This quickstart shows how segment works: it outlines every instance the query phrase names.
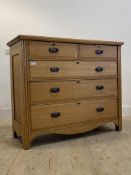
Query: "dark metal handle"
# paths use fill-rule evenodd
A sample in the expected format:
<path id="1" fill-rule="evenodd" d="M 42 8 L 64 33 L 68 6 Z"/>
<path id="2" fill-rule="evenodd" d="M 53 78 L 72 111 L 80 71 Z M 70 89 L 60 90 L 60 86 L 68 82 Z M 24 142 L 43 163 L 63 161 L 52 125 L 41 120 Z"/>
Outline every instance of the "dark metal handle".
<path id="1" fill-rule="evenodd" d="M 60 88 L 51 88 L 50 91 L 52 93 L 58 93 L 60 90 Z"/>
<path id="2" fill-rule="evenodd" d="M 96 90 L 100 90 L 104 89 L 104 86 L 102 85 L 97 85 L 96 88 Z"/>
<path id="3" fill-rule="evenodd" d="M 62 114 L 59 112 L 53 112 L 52 114 L 51 112 L 51 117 L 52 117 L 56 118 L 60 116 Z"/>
<path id="4" fill-rule="evenodd" d="M 51 67 L 50 70 L 52 72 L 59 72 L 59 67 Z"/>
<path id="5" fill-rule="evenodd" d="M 103 50 L 97 50 L 94 52 L 98 55 L 103 54 Z"/>
<path id="6" fill-rule="evenodd" d="M 102 72 L 103 71 L 103 67 L 96 67 L 95 71 L 98 72 Z"/>
<path id="7" fill-rule="evenodd" d="M 54 48 L 49 48 L 49 52 L 52 53 L 56 53 L 60 50 L 57 48 L 56 48 L 52 47 Z"/>
<path id="8" fill-rule="evenodd" d="M 96 108 L 97 113 L 98 112 L 100 112 L 104 111 L 104 108 L 103 107 L 100 107 Z"/>

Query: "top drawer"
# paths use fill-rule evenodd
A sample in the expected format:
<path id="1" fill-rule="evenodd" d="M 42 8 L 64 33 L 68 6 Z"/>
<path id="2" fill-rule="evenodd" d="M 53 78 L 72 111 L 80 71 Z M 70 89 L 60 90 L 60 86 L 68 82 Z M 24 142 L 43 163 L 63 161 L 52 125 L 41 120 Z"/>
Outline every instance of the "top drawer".
<path id="1" fill-rule="evenodd" d="M 81 44 L 80 47 L 80 57 L 83 58 L 107 58 L 111 59 L 109 58 L 115 58 L 116 60 L 117 56 L 117 46 L 113 46 L 101 45 L 91 45 Z"/>
<path id="2" fill-rule="evenodd" d="M 29 56 L 32 57 L 38 58 L 53 57 L 54 60 L 54 58 L 63 57 L 69 57 L 69 59 L 72 58 L 76 58 L 77 56 L 77 46 L 76 44 L 62 43 L 45 42 L 37 41 L 30 41 L 29 44 Z"/>

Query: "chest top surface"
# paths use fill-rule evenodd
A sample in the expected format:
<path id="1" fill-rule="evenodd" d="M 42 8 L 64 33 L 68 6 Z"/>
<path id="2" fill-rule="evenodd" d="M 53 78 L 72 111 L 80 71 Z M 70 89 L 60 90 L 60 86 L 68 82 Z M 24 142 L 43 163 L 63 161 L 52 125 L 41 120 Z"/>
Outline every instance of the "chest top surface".
<path id="1" fill-rule="evenodd" d="M 23 40 L 41 41 L 56 42 L 71 43 L 86 44 L 95 44 L 110 45 L 120 45 L 120 46 L 124 44 L 123 42 L 117 41 L 111 41 L 95 40 L 90 40 L 82 39 L 66 38 L 60 38 L 54 37 L 40 36 L 24 35 L 19 35 L 7 43 L 8 46 L 11 46 L 18 42 L 18 41 Z"/>

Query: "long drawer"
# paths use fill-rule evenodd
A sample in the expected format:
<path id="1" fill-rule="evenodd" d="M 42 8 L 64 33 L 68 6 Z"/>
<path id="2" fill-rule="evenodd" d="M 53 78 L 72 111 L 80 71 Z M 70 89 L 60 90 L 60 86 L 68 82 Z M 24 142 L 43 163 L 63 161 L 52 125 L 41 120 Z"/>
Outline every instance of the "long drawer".
<path id="1" fill-rule="evenodd" d="M 77 46 L 76 44 L 64 43 L 47 42 L 35 41 L 30 41 L 29 44 L 29 55 L 32 59 L 32 57 L 39 58 L 44 58 L 42 59 L 49 57 L 53 57 L 53 59 L 60 57 L 67 57 L 65 58 L 70 57 L 67 59 L 72 58 L 76 58 L 77 56 Z"/>
<path id="2" fill-rule="evenodd" d="M 93 45 L 81 44 L 80 47 L 80 58 L 99 58 L 97 59 L 102 58 L 107 58 L 111 59 L 109 58 L 115 58 L 116 60 L 117 56 L 117 46 L 100 45 Z"/>
<path id="3" fill-rule="evenodd" d="M 93 76 L 97 77 L 104 76 L 116 76 L 117 74 L 117 63 L 112 61 L 108 62 L 95 62 L 77 61 L 38 61 L 30 61 L 30 77 L 33 78 L 55 78 L 74 77 L 88 77 Z"/>
<path id="4" fill-rule="evenodd" d="M 115 79 L 108 79 L 106 80 L 86 80 L 68 81 L 62 81 L 64 80 L 58 81 L 52 81 L 36 82 L 32 82 L 30 83 L 31 93 L 31 102 L 34 103 L 41 103 L 46 101 L 61 100 L 65 100 L 79 98 L 97 97 L 106 96 L 117 96 L 117 80 Z"/>
<path id="5" fill-rule="evenodd" d="M 113 99 L 111 100 L 106 100 L 86 101 L 73 103 L 55 104 L 49 105 L 37 106 L 33 105 L 31 108 L 31 114 L 32 130 L 38 130 L 42 128 L 50 128 L 61 127 L 69 124 L 83 122 L 93 120 L 96 122 L 96 120 L 103 120 L 112 118 L 116 119 L 117 117 L 117 100 Z"/>

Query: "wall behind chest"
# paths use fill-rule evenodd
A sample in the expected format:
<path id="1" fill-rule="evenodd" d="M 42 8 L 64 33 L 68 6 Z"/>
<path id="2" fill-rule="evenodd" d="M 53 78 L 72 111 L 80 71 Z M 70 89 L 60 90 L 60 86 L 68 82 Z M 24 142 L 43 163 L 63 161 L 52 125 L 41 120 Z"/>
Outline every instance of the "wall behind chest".
<path id="1" fill-rule="evenodd" d="M 125 42 L 125 44 L 122 48 L 122 68 L 123 102 L 124 112 L 131 113 L 131 93 L 130 89 L 131 85 L 131 71 L 130 67 L 131 59 L 130 60 L 131 55 L 130 51 L 131 45 L 131 36 L 130 38 L 131 25 L 130 20 L 131 12 L 130 8 L 131 4 L 131 0 L 106 0 L 108 1 L 100 0 L 99 1 L 93 0 L 54 0 L 56 1 L 48 0 L 27 0 L 20 1 L 0 0 L 0 23 L 1 28 L 0 37 L 0 110 L 6 110 L 11 108 L 10 100 L 10 96 L 9 55 L 5 55 L 5 50 L 9 48 L 6 45 L 7 42 L 14 37 L 19 34 L 40 35 L 59 37 L 67 37 L 89 39 L 112 40 L 120 40 Z"/>

